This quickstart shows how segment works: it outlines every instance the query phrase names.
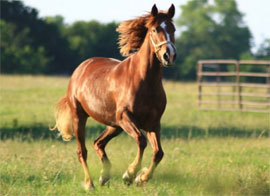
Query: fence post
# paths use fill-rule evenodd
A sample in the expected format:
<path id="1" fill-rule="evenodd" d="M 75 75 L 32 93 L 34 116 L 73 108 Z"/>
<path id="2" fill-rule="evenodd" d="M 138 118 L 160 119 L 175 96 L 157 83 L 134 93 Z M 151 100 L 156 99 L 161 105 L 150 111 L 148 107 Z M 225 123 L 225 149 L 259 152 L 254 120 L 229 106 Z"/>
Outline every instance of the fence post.
<path id="1" fill-rule="evenodd" d="M 268 86 L 267 91 L 267 100 L 268 104 L 267 108 L 270 112 L 270 64 L 268 64 L 268 66 L 266 68 L 266 73 L 268 73 L 268 76 L 266 78 L 266 82 Z"/>
<path id="2" fill-rule="evenodd" d="M 216 79 L 217 83 L 217 96 L 218 102 L 217 106 L 219 110 L 221 106 L 221 105 L 220 101 L 221 103 L 220 94 L 220 80 L 221 82 L 219 74 L 220 70 L 220 64 L 217 64 L 216 71 L 217 71 L 217 75 Z"/>
<path id="3" fill-rule="evenodd" d="M 241 89 L 242 91 L 240 84 L 240 73 L 239 75 L 240 69 L 240 64 L 238 60 L 236 63 L 236 82 L 237 90 L 238 104 L 238 108 L 241 112 L 242 108 L 242 104 Z"/>
<path id="4" fill-rule="evenodd" d="M 197 76 L 198 90 L 198 106 L 200 110 L 201 106 L 201 100 L 202 94 L 201 96 L 202 92 L 202 88 L 201 83 L 202 77 L 201 72 L 202 74 L 202 62 L 199 61 L 198 64 L 197 70 L 197 74 L 198 78 Z"/>

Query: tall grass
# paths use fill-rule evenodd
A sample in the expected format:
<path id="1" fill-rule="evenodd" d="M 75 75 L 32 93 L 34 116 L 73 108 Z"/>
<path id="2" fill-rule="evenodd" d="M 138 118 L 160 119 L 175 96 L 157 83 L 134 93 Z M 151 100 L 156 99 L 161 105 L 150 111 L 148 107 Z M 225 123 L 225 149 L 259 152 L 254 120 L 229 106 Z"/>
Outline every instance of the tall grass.
<path id="1" fill-rule="evenodd" d="M 269 195 L 270 177 L 270 167 L 269 114 L 210 111 L 212 112 L 198 111 L 196 104 L 196 83 L 164 82 L 168 103 L 165 113 L 162 119 L 162 144 L 165 154 L 164 158 L 157 169 L 152 180 L 142 187 L 132 185 L 128 187 L 123 184 L 121 178 L 122 174 L 135 157 L 137 149 L 135 141 L 123 133 L 108 144 L 107 151 L 113 165 L 111 182 L 109 187 L 97 187 L 95 191 L 90 192 L 91 195 Z M 1 98 L 0 103 L 0 132 L 1 136 L 0 147 L 0 195 L 87 195 L 81 185 L 83 178 L 83 172 L 76 155 L 76 143 L 73 139 L 70 143 L 63 143 L 53 132 L 48 132 L 48 127 L 54 125 L 53 114 L 53 108 L 58 99 L 64 94 L 69 79 L 64 77 L 28 76 L 16 76 L 0 75 Z M 93 141 L 105 127 L 92 120 L 88 120 L 87 131 L 88 164 L 96 185 L 98 185 L 98 179 L 101 168 L 101 164 L 92 147 Z M 148 166 L 152 158 L 152 150 L 149 144 L 144 156 L 143 166 Z"/>
<path id="2" fill-rule="evenodd" d="M 120 136 L 113 140 L 108 144 L 107 151 L 113 165 L 112 172 L 112 178 L 109 187 L 103 187 L 97 186 L 96 190 L 90 193 L 96 195 L 151 195 L 269 195 L 269 140 L 263 138 L 259 139 L 219 138 L 185 140 L 181 139 L 163 139 L 162 142 L 165 154 L 164 158 L 155 173 L 154 178 L 143 187 L 136 187 L 134 184 L 128 187 L 123 184 L 121 177 L 123 173 L 136 154 L 136 144 L 130 137 Z M 83 172 L 76 155 L 76 142 L 65 143 L 52 140 L 43 140 L 30 142 L 19 142 L 15 140 L 7 140 L 0 143 L 0 151 L 1 159 L 0 163 L 1 181 L 1 195 L 85 195 L 86 193 L 81 185 L 83 178 Z M 88 162 L 95 184 L 97 185 L 101 164 L 91 146 L 93 140 L 87 139 L 88 155 Z M 148 146 L 144 156 L 143 165 L 146 166 L 150 163 L 152 154 L 151 150 Z"/>

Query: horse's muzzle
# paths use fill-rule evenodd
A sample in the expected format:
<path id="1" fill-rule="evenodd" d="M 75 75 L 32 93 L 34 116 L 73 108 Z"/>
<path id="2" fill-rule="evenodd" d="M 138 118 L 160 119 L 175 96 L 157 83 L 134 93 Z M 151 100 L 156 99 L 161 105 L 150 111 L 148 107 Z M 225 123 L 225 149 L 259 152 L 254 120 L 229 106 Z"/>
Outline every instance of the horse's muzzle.
<path id="1" fill-rule="evenodd" d="M 160 63 L 164 64 L 162 65 L 167 67 L 173 65 L 174 62 L 176 58 L 176 54 L 175 50 L 171 51 L 167 49 L 167 51 L 163 54 L 162 58 L 162 62 Z"/>

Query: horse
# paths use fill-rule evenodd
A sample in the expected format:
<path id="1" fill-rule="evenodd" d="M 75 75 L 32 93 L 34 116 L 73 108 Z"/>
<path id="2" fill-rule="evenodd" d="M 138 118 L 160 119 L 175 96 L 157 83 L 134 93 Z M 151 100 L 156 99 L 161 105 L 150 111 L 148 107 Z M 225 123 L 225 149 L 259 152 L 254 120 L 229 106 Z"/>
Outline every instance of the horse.
<path id="1" fill-rule="evenodd" d="M 77 149 L 77 156 L 83 168 L 85 178 L 84 179 L 85 187 L 88 189 L 94 188 L 94 184 L 89 172 L 87 161 L 87 151 L 85 143 L 85 129 L 87 118 L 90 117 L 107 126 L 104 132 L 95 140 L 93 145 L 102 163 L 102 169 L 99 181 L 101 186 L 109 183 L 110 177 L 111 164 L 105 150 L 105 146 L 110 140 L 118 135 L 123 131 L 136 140 L 138 147 L 138 151 L 135 160 L 129 165 L 122 178 L 125 184 L 129 185 L 135 180 L 136 184 L 140 185 L 152 178 L 155 169 L 162 159 L 164 154 L 161 146 L 160 137 L 160 121 L 165 109 L 167 101 L 162 82 L 162 71 L 163 67 L 168 67 L 172 65 L 176 57 L 176 49 L 174 45 L 175 40 L 174 36 L 175 28 L 172 19 L 175 13 L 175 8 L 173 3 L 167 11 L 159 11 L 154 4 L 150 12 L 140 17 L 122 22 L 116 30 L 119 34 L 119 45 L 121 54 L 128 57 L 122 61 L 110 58 L 95 57 L 87 59 L 77 67 L 70 78 L 65 96 L 60 99 L 55 108 L 55 115 L 56 125 L 52 130 L 58 129 L 64 140 L 70 140 L 74 135 L 78 144 Z M 137 175 L 141 167 L 142 157 L 147 144 L 146 135 L 153 149 L 153 157 L 150 167 L 145 169 Z"/>

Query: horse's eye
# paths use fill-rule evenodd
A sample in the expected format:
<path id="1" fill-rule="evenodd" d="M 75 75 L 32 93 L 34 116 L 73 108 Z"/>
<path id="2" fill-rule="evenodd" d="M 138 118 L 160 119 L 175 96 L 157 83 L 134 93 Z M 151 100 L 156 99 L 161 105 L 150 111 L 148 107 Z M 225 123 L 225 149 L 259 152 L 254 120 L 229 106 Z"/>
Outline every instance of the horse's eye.
<path id="1" fill-rule="evenodd" d="M 157 31 L 156 28 L 153 28 L 152 31 L 154 33 L 158 32 Z"/>

